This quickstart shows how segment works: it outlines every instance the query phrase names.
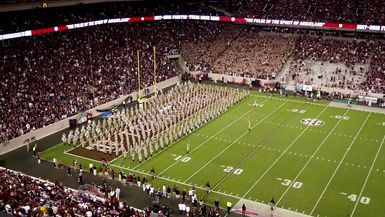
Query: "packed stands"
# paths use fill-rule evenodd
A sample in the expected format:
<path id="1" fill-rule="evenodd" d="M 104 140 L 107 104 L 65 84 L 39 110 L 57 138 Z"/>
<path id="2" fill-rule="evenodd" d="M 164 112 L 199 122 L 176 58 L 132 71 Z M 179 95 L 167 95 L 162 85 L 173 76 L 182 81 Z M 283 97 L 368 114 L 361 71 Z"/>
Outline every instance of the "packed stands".
<path id="1" fill-rule="evenodd" d="M 385 43 L 383 42 L 378 42 L 380 43 L 375 46 L 376 47 L 370 63 L 370 67 L 365 80 L 362 84 L 362 87 L 366 90 L 372 92 L 381 93 L 385 93 Z"/>
<path id="2" fill-rule="evenodd" d="M 368 40 L 354 40 L 348 39 L 320 37 L 308 37 L 304 36 L 306 37 L 301 38 L 297 47 L 296 47 L 294 56 L 295 60 L 304 59 L 310 59 L 314 61 L 335 62 L 343 62 L 348 66 L 356 64 L 365 64 L 368 60 L 372 41 Z"/>
<path id="3" fill-rule="evenodd" d="M 9 170 L 4 169 L 0 169 L 0 212 L 4 212 L 16 216 L 90 216 L 104 216 L 108 215 L 119 216 L 145 216 L 144 213 L 132 208 L 124 202 L 120 202 L 116 198 L 112 197 L 106 200 L 102 199 L 87 193 L 80 194 L 76 191 L 65 187 L 59 182 L 51 183 Z"/>
<path id="4" fill-rule="evenodd" d="M 284 73 L 284 78 L 280 79 L 285 83 L 306 84 L 310 85 L 315 84 L 319 86 L 357 90 L 361 87 L 361 83 L 364 78 L 369 65 L 370 55 L 374 42 L 370 40 L 361 40 L 345 38 L 315 37 L 317 36 L 306 36 L 298 39 L 297 45 L 293 53 L 293 59 L 289 67 Z"/>
<path id="5" fill-rule="evenodd" d="M 265 28 L 207 21 L 177 20 L 123 24 L 109 24 L 32 37 L 3 41 L 3 47 L 0 51 L 0 84 L 0 134 L 3 138 L 10 139 L 109 101 L 136 90 L 136 50 L 141 50 L 142 84 L 144 88 L 152 83 L 152 47 L 156 45 L 158 53 L 158 80 L 162 81 L 178 74 L 165 55 L 172 50 L 179 50 L 191 71 L 212 72 L 264 79 L 273 79 L 279 75 L 280 81 L 287 84 L 291 82 L 303 84 L 315 83 L 327 87 L 332 87 L 369 90 L 373 92 L 384 92 L 384 68 L 382 63 L 384 59 L 384 47 L 382 43 L 374 52 L 375 42 L 369 36 L 361 39 L 344 39 L 321 36 L 309 36 L 297 31 L 293 34 L 268 34 L 262 31 Z M 42 11 L 36 14 L 19 12 L 24 17 L 14 16 L 15 19 L 0 19 L 0 29 L 4 32 L 12 31 L 7 27 L 26 29 L 108 18 L 171 13 L 193 13 L 209 15 L 217 13 L 203 4 L 189 4 L 181 6 L 177 4 L 146 5 L 139 7 L 142 3 L 129 4 L 119 3 L 117 4 L 101 4 L 64 8 L 62 13 L 57 13 L 57 9 Z M 287 1 L 247 1 L 235 4 L 235 8 L 240 6 L 239 15 L 274 18 L 274 13 L 289 2 Z M 301 7 L 288 6 L 281 18 L 318 20 L 310 15 L 294 16 L 310 5 L 306 13 L 316 14 L 326 6 L 331 15 L 336 7 L 315 1 L 306 1 L 300 1 Z M 285 29 L 270 28 L 269 31 L 280 31 Z M 43 15 L 53 18 L 41 21 Z M 360 3 L 348 6 L 355 9 Z M 1 16 L 13 15 L 4 12 Z M 34 20 L 33 24 L 25 20 Z M 85 7 L 91 9 L 84 12 Z M 364 15 L 370 10 L 366 8 Z M 281 70 L 285 71 L 282 76 Z"/>
<path id="6" fill-rule="evenodd" d="M 239 29 L 243 28 L 240 26 L 236 26 L 209 22 L 209 23 L 203 25 L 201 24 L 195 25 L 198 27 L 191 30 L 182 42 L 182 47 L 183 55 L 187 61 L 190 70 L 196 71 L 209 72 L 213 72 L 213 65 L 216 59 L 224 52 L 239 33 Z"/>
<path id="7" fill-rule="evenodd" d="M 372 55 L 374 41 L 367 39 L 345 39 L 324 37 L 271 34 L 263 33 L 259 28 L 200 21 L 161 21 L 145 23 L 105 25 L 66 32 L 12 40 L 10 45 L 1 50 L 2 62 L 0 70 L 5 73 L 0 74 L 2 94 L 0 100 L 1 132 L 8 140 L 85 110 L 117 98 L 136 89 L 136 50 L 141 50 L 142 78 L 143 87 L 151 85 L 153 68 L 152 47 L 156 45 L 158 52 L 158 78 L 160 82 L 177 74 L 166 55 L 168 51 L 180 49 L 191 71 L 211 72 L 265 79 L 274 79 L 291 57 L 289 69 L 284 76 L 280 76 L 281 82 L 288 83 L 292 80 L 297 83 L 308 84 L 314 82 L 322 86 L 354 89 L 362 88 L 361 83 L 365 76 L 371 62 L 373 62 L 363 87 L 374 92 L 383 92 L 382 62 L 383 58 L 383 45 Z"/>
<path id="8" fill-rule="evenodd" d="M 262 33 L 255 29 L 251 28 L 252 29 L 244 29 L 235 40 L 231 42 L 227 49 L 220 58 L 217 59 L 215 63 L 215 72 L 224 74 L 256 78 L 269 79 L 274 78 L 280 71 L 283 65 L 290 54 L 294 46 L 294 41 L 292 38 L 284 37 L 280 35 L 275 35 Z"/>
<path id="9" fill-rule="evenodd" d="M 112 100 L 137 89 L 136 72 L 136 51 L 141 49 L 141 65 L 142 71 L 141 76 L 143 88 L 149 86 L 153 80 L 153 46 L 157 47 L 158 56 L 157 60 L 158 82 L 176 75 L 176 71 L 165 55 L 169 49 L 173 49 L 171 40 L 173 32 L 168 30 L 167 25 L 149 24 L 134 24 L 129 26 L 113 25 L 85 29 L 56 34 L 43 35 L 38 37 L 31 37 L 12 41 L 10 45 L 1 49 L 0 79 L 1 87 L 0 104 L 1 132 L 8 140 L 33 130 L 37 129 L 62 119 Z"/>
<path id="10" fill-rule="evenodd" d="M 184 56 L 191 71 L 211 72 L 224 74 L 260 78 L 275 77 L 279 72 L 281 68 L 294 46 L 294 40 L 289 38 L 280 36 L 262 34 L 258 28 L 233 25 L 213 24 L 215 25 L 208 26 L 212 28 L 203 27 L 197 32 L 200 36 L 194 37 L 189 40 L 183 41 L 182 47 Z"/>

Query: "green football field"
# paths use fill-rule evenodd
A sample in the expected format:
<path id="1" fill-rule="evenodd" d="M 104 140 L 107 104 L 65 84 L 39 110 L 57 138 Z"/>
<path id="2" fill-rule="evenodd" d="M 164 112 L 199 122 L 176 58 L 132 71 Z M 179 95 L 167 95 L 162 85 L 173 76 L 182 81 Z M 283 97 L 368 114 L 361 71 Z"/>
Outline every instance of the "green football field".
<path id="1" fill-rule="evenodd" d="M 134 173 L 147 176 L 151 183 L 160 189 L 163 184 L 172 186 L 176 184 L 180 190 L 189 189 L 192 184 L 197 186 L 199 195 L 203 195 L 205 202 L 211 204 L 217 198 L 223 208 L 228 200 L 234 205 L 246 201 L 255 203 L 255 207 L 266 204 L 274 197 L 278 210 L 292 210 L 280 216 L 294 216 L 305 215 L 325 217 L 338 217 L 355 216 L 359 217 L 384 216 L 385 198 L 385 147 L 383 148 L 385 136 L 385 115 L 329 106 L 329 105 L 291 98 L 277 97 L 270 98 L 264 95 L 253 94 L 223 114 L 141 164 L 121 157 L 110 163 L 117 171 L 123 170 L 127 173 Z M 56 157 L 69 166 L 74 158 L 86 165 L 92 160 L 66 153 L 69 147 L 62 145 L 57 145 L 42 153 L 42 157 L 48 160 Z M 153 166 L 159 178 L 153 180 L 148 176 Z M 205 186 L 208 181 L 214 190 L 209 196 L 205 191 Z M 186 144 L 190 144 L 190 153 L 186 154 Z M 251 120 L 252 127 L 250 132 L 248 124 Z M 256 102 L 257 106 L 251 106 Z"/>

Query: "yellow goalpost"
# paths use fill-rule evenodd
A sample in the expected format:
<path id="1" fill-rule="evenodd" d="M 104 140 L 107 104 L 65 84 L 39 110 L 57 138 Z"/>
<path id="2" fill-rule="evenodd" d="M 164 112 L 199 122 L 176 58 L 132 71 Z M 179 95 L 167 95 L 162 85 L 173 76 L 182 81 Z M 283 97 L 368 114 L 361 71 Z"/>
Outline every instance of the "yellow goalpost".
<path id="1" fill-rule="evenodd" d="M 140 87 L 141 82 L 140 59 L 140 50 L 137 50 L 137 71 L 138 89 L 138 101 L 139 103 L 143 103 L 146 99 L 145 98 L 141 98 L 141 85 Z M 153 73 L 154 79 L 153 81 L 154 93 L 155 97 L 157 94 L 157 71 L 156 54 L 156 48 L 154 45 L 153 50 L 153 59 L 154 57 L 153 63 L 154 61 L 153 68 Z"/>

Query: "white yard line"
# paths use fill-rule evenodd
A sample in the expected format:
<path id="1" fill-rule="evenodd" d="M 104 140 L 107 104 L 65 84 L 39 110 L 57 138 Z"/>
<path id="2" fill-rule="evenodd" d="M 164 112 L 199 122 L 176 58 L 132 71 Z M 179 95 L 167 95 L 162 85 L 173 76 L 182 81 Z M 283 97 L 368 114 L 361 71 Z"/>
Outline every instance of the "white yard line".
<path id="1" fill-rule="evenodd" d="M 270 166 L 261 176 L 249 189 L 243 196 L 243 197 L 247 197 L 246 196 L 264 177 L 275 165 L 286 153 L 294 144 L 307 130 L 310 126 L 311 125 L 307 125 L 307 126 L 292 142 L 281 154 Z M 327 105 L 317 116 L 316 118 L 319 118 L 324 112 L 328 107 Z"/>
<path id="2" fill-rule="evenodd" d="M 213 161 L 220 156 L 227 150 L 231 147 L 238 141 L 246 135 L 249 134 L 249 131 L 247 131 L 244 133 L 235 140 L 223 150 L 213 158 L 204 165 L 201 167 L 194 173 L 188 178 L 184 181 L 186 182 L 188 181 L 194 176 L 202 170 Z M 253 127 L 252 125 L 252 129 L 259 125 L 260 124 L 266 119 L 269 117 L 285 105 L 287 104 L 287 100 L 286 102 L 282 104 L 272 112 L 268 115 L 266 116 L 256 124 Z"/>
<path id="3" fill-rule="evenodd" d="M 68 150 L 64 151 L 64 154 L 68 154 L 69 155 L 78 157 L 88 160 L 92 160 L 92 159 L 84 157 L 70 153 L 69 152 L 77 148 L 80 148 L 80 144 L 79 146 L 76 146 Z M 119 156 L 115 158 L 108 163 L 110 164 L 114 161 L 118 159 L 120 156 Z M 99 162 L 101 161 L 94 160 L 94 161 Z"/>
<path id="4" fill-rule="evenodd" d="M 75 146 L 71 148 L 65 151 L 65 152 L 69 152 L 77 148 L 79 146 Z M 67 146 L 67 145 L 66 144 L 66 146 Z"/>
<path id="5" fill-rule="evenodd" d="M 369 113 L 366 118 L 365 120 L 359 129 L 359 130 L 356 135 L 353 139 L 342 158 L 337 167 L 334 171 L 332 175 L 324 189 L 317 201 L 312 210 L 310 214 L 311 215 L 312 215 L 322 198 L 329 186 L 331 182 L 334 178 L 336 174 L 346 157 L 350 150 L 352 146 L 355 142 L 358 137 L 358 136 L 369 118 L 371 114 L 372 113 Z"/>
<path id="6" fill-rule="evenodd" d="M 107 163 L 111 164 L 115 161 L 119 159 L 120 157 L 121 159 L 123 155 L 120 155 L 116 157 Z"/>
<path id="7" fill-rule="evenodd" d="M 368 174 L 363 185 L 358 197 L 357 198 L 356 202 L 355 203 L 354 207 L 350 216 L 351 217 L 353 217 L 359 201 L 361 197 L 366 186 L 368 180 L 370 176 L 373 169 L 373 167 L 376 161 L 381 150 L 385 140 L 385 135 L 382 140 L 381 144 L 376 154 L 371 166 Z"/>
<path id="8" fill-rule="evenodd" d="M 294 183 L 296 182 L 298 178 L 302 173 L 310 162 L 314 157 L 323 145 L 329 137 L 337 127 L 339 124 L 343 119 L 343 118 L 349 110 L 348 108 L 343 115 L 341 119 L 339 119 L 337 123 L 334 126 L 329 133 L 320 144 L 313 154 L 311 155 L 309 159 L 297 175 L 293 180 L 292 183 Z M 291 184 L 290 184 L 278 200 L 276 204 L 277 206 L 281 200 L 286 194 L 289 190 L 291 186 Z"/>
<path id="9" fill-rule="evenodd" d="M 198 146 L 191 151 L 190 154 L 194 152 L 194 151 L 198 149 L 209 141 L 220 133 L 222 132 L 231 126 L 236 122 L 240 120 L 245 116 L 249 114 L 251 112 L 255 110 L 255 108 L 251 109 L 245 113 L 241 116 L 229 124 L 225 127 L 218 131 L 210 137 L 208 138 Z M 159 175 L 161 175 L 172 167 L 180 161 L 176 161 L 173 163 L 165 169 L 158 174 Z M 265 100 L 261 103 L 265 103 L 265 102 L 270 99 L 269 98 Z M 187 154 L 183 156 L 187 156 Z"/>
<path id="10" fill-rule="evenodd" d="M 101 163 L 103 162 L 93 159 L 92 159 L 85 157 L 81 156 L 66 152 L 64 152 L 64 154 L 79 158 L 81 158 L 85 160 L 93 161 L 94 162 Z"/>
<path id="11" fill-rule="evenodd" d="M 66 149 L 69 145 L 67 144 L 65 145 L 62 143 L 64 142 L 61 142 L 48 148 L 42 151 L 43 152 L 49 151 L 53 149 L 56 149 L 59 145 L 63 145 L 65 146 Z M 75 148 L 72 148 L 69 150 L 73 150 Z"/>

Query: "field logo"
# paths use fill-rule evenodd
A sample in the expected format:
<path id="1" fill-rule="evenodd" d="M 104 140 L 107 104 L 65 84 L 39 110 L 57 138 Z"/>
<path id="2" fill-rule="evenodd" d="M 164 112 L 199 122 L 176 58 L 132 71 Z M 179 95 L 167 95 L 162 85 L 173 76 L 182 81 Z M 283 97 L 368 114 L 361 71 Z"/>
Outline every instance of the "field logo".
<path id="1" fill-rule="evenodd" d="M 306 119 L 302 119 L 301 122 L 302 124 L 310 126 L 320 126 L 324 125 L 324 121 L 318 119 L 312 118 L 308 118 Z"/>

